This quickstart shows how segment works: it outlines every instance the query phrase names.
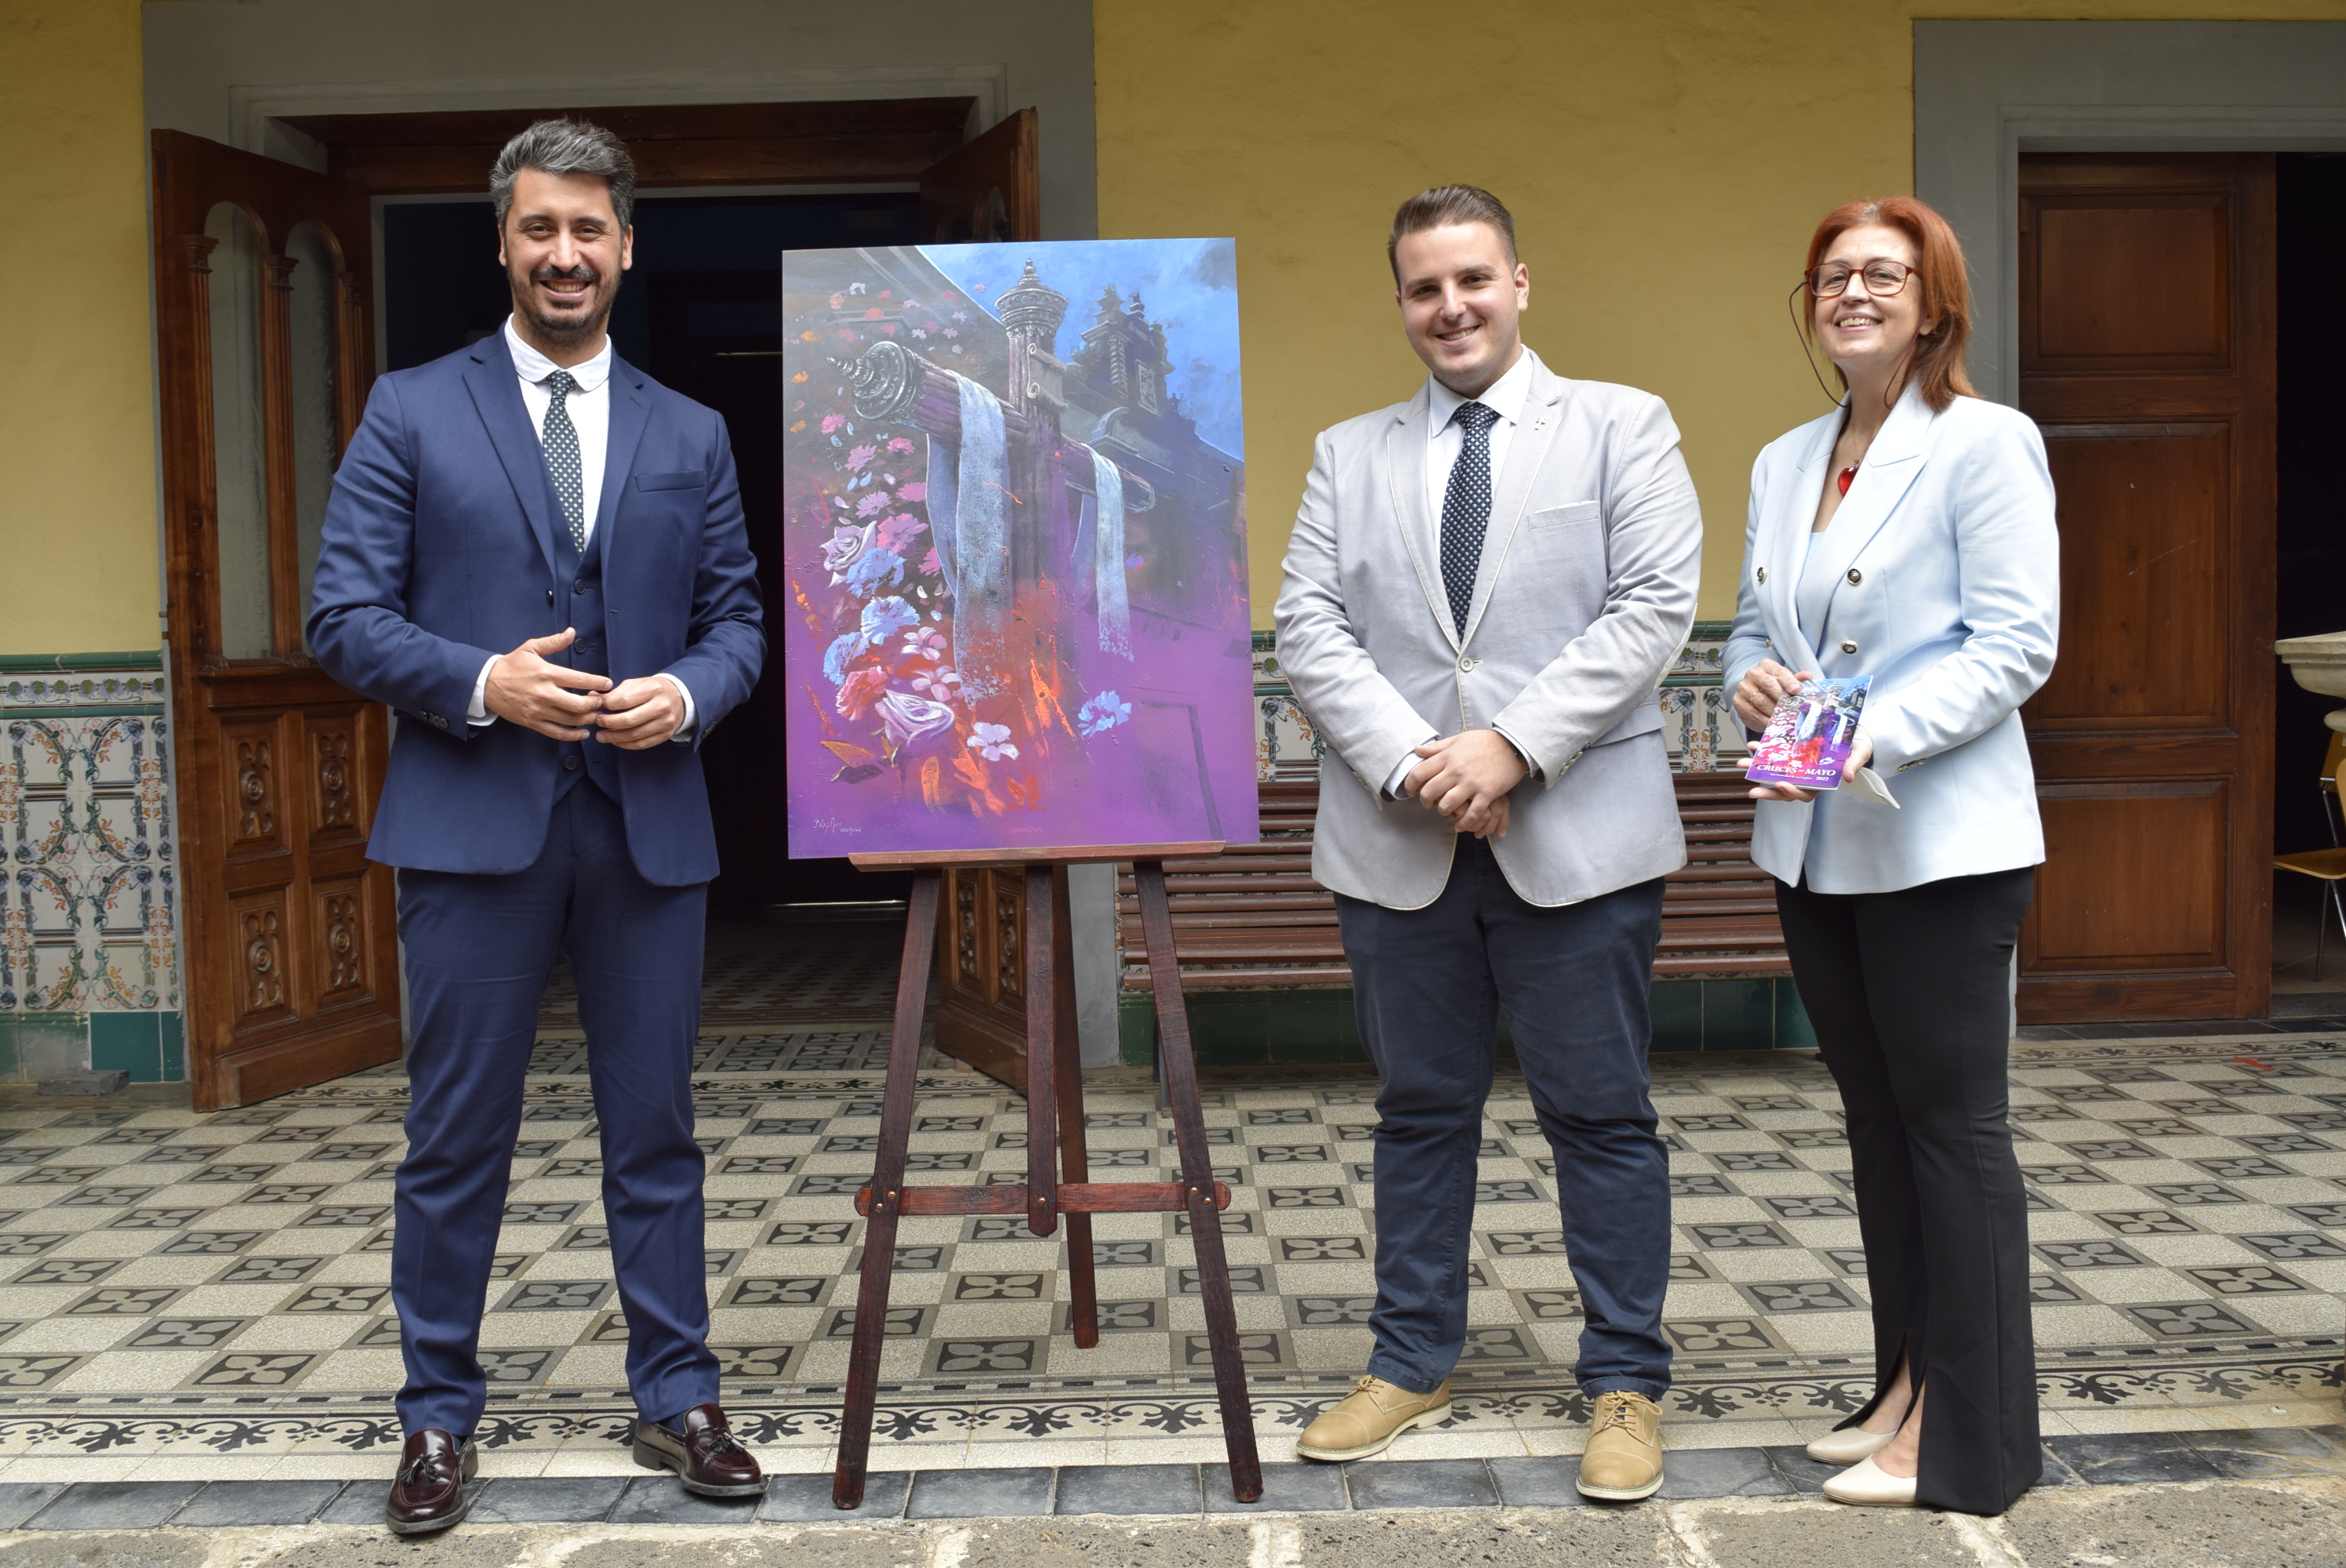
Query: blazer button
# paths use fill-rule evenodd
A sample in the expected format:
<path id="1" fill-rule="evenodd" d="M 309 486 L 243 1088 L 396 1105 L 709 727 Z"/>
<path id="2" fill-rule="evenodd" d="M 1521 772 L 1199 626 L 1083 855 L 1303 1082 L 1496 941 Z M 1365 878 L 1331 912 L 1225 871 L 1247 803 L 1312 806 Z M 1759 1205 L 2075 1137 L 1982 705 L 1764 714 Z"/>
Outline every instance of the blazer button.
<path id="1" fill-rule="evenodd" d="M 1461 672 L 1471 672 L 1479 667 L 1480 660 L 1474 657 L 1462 656 L 1458 663 L 1458 667 Z"/>
<path id="2" fill-rule="evenodd" d="M 566 755 L 564 759 L 564 768 L 566 771 L 576 771 L 579 766 L 576 755 Z"/>
<path id="3" fill-rule="evenodd" d="M 576 595 L 584 595 L 586 591 L 586 585 L 581 578 L 573 583 L 572 592 Z"/>
<path id="4" fill-rule="evenodd" d="M 1764 565 L 1759 568 L 1756 575 L 1756 580 L 1760 584 L 1764 585 L 1767 580 L 1767 570 Z"/>
<path id="5" fill-rule="evenodd" d="M 1862 574 L 1859 569 L 1852 567 L 1846 573 L 1846 580 L 1852 585 L 1861 584 L 1862 580 Z"/>
<path id="6" fill-rule="evenodd" d="M 1844 640 L 1840 646 L 1841 651 L 1845 654 L 1855 655 L 1859 650 L 1859 644 L 1853 640 Z"/>

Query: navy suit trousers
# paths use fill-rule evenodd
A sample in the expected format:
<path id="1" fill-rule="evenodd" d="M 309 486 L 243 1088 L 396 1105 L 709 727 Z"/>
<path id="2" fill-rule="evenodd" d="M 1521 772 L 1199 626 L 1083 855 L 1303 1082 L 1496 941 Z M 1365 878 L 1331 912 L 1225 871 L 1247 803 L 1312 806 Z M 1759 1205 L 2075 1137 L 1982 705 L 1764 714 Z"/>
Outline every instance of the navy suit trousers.
<path id="1" fill-rule="evenodd" d="M 1626 1389 L 1658 1400 L 1669 1384 L 1671 1351 L 1660 1328 L 1672 1239 L 1668 1158 L 1648 1095 L 1648 987 L 1660 924 L 1663 882 L 1658 879 L 1564 907 L 1530 905 L 1511 889 L 1485 841 L 1461 835 L 1444 891 L 1425 908 L 1397 911 L 1339 894 L 1339 921 L 1354 982 L 1358 1027 L 1381 1078 L 1374 1148 L 1377 1298 L 1368 1372 L 1413 1392 L 1431 1392 L 1449 1375 L 1466 1345 L 1468 1283 L 1484 1108 L 1494 1079 L 1497 1008 L 1504 1007 L 1535 1114 L 1555 1156 L 1563 1235 L 1586 1318 L 1576 1375 L 1588 1395 Z"/>
<path id="2" fill-rule="evenodd" d="M 689 1078 L 699 1015 L 707 886 L 661 887 L 646 881 L 630 860 L 621 811 L 598 788 L 580 782 L 555 803 L 544 849 L 530 868 L 503 876 L 400 870 L 398 904 L 413 1021 L 406 1155 L 398 1171 L 392 1279 L 407 1379 L 396 1403 L 406 1431 L 439 1427 L 461 1437 L 473 1433 L 485 1402 L 485 1381 L 477 1349 L 541 1001 L 556 952 L 567 952 L 576 979 L 601 1141 L 603 1215 L 628 1333 L 626 1370 L 640 1414 L 661 1420 L 719 1397 L 719 1366 L 707 1348 L 702 1154 L 695 1140 Z M 560 1136 L 576 1125 L 553 1122 L 544 1130 Z"/>

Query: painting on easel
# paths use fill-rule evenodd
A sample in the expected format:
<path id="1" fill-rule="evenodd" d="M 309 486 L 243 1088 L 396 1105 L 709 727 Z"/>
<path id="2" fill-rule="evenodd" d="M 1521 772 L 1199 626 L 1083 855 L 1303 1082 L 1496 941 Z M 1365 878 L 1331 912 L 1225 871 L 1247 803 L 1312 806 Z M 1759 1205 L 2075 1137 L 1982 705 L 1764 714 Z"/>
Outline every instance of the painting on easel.
<path id="1" fill-rule="evenodd" d="M 784 253 L 785 519 L 790 603 L 768 607 L 788 666 L 789 845 L 793 858 L 1258 839 L 1234 245 L 1227 239 L 901 247 Z"/>

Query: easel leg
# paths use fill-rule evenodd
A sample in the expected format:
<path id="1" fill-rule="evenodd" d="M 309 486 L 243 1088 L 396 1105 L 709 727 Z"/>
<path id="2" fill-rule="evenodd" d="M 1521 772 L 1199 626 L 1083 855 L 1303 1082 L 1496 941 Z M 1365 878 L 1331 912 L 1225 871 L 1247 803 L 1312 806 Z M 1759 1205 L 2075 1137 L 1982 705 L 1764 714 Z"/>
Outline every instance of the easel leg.
<path id="1" fill-rule="evenodd" d="M 1074 1044 L 1060 1037 L 1056 992 L 1067 978 L 1058 962 L 1055 933 L 1063 923 L 1054 896 L 1055 868 L 1039 863 L 1026 867 L 1024 881 L 1024 962 L 1027 1025 L 1026 1129 L 1028 1165 L 1026 1219 L 1031 1233 L 1039 1237 L 1055 1234 L 1057 1225 L 1058 1056 Z"/>
<path id="2" fill-rule="evenodd" d="M 852 1510 L 862 1502 L 886 1321 L 926 998 L 934 949 L 942 873 L 933 869 L 916 871 L 908 900 L 907 924 L 883 1094 L 880 1133 L 860 1275 L 854 1329 L 842 1410 L 833 1493 L 835 1507 Z"/>
<path id="3" fill-rule="evenodd" d="M 1063 1182 L 1078 1185 L 1088 1181 L 1085 1106 L 1075 985 L 1067 871 L 1063 866 L 1055 871 L 1053 881 L 1053 952 L 1056 982 L 1053 989 L 1059 1046 L 1056 1064 L 1056 1100 Z M 1069 1328 L 1077 1348 L 1095 1348 L 1098 1341 L 1095 1270 L 1090 1213 L 1064 1213 L 1067 1234 L 1067 1252 L 1070 1284 Z"/>
<path id="4" fill-rule="evenodd" d="M 1234 1495 L 1242 1503 L 1260 1499 L 1262 1484 L 1219 1211 L 1213 1204 L 1214 1187 L 1161 861 L 1142 861 L 1134 865 L 1158 1017 L 1158 1052 L 1180 1156 L 1182 1184 L 1188 1189 L 1188 1211 Z"/>

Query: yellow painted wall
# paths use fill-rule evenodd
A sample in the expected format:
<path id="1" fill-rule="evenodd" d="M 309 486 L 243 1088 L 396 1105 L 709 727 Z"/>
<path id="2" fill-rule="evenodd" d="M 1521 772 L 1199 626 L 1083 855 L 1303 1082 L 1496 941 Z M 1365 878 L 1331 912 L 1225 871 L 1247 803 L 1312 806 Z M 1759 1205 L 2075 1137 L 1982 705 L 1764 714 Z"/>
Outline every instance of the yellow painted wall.
<path id="1" fill-rule="evenodd" d="M 0 366 L 0 655 L 149 649 L 160 647 L 147 211 L 139 10 L 136 0 L 0 0 L 0 206 L 9 234 L 0 248 L 0 317 L 6 324 Z"/>
<path id="2" fill-rule="evenodd" d="M 1926 0 L 1484 0 L 1471 6 L 1385 0 L 1095 0 L 1101 236 L 1236 235 L 1240 273 L 1255 624 L 1268 626 L 1280 560 L 1318 430 L 1409 395 L 1424 373 L 1401 336 L 1383 248 L 1394 207 L 1419 188 L 1453 180 L 1485 185 L 1510 205 L 1533 282 L 1525 340 L 1561 374 L 1637 384 L 1666 397 L 1677 417 L 1708 520 L 1701 616 L 1731 616 L 1751 460 L 1764 443 L 1829 407 L 1798 351 L 1785 304 L 1813 224 L 1841 200 L 1911 188 L 1913 18 L 2327 20 L 2346 15 L 2339 0 L 2059 0 L 2059 4 Z"/>

